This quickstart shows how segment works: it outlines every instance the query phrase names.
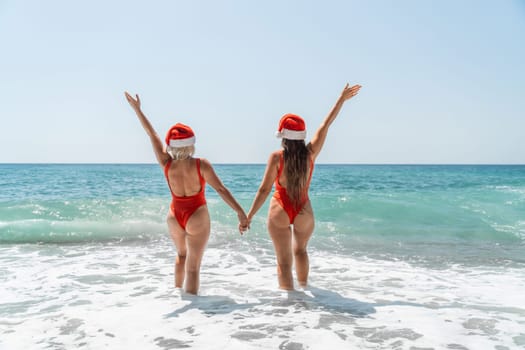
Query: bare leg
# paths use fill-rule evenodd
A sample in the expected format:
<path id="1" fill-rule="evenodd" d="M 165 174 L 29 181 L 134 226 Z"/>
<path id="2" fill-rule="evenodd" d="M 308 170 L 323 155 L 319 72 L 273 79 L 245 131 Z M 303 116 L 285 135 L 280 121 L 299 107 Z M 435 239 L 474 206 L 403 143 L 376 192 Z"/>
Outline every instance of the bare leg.
<path id="1" fill-rule="evenodd" d="M 309 267 L 309 260 L 307 250 L 307 244 L 312 235 L 314 228 L 314 218 L 312 208 L 310 202 L 307 202 L 305 206 L 294 220 L 293 241 L 293 248 L 295 260 L 295 266 L 298 282 L 301 286 L 305 287 L 308 281 Z"/>
<path id="2" fill-rule="evenodd" d="M 186 248 L 186 232 L 178 223 L 175 217 L 170 211 L 167 217 L 167 222 L 171 237 L 176 247 L 177 251 L 177 255 L 175 259 L 175 266 L 174 270 L 175 278 L 175 288 L 182 288 L 184 282 L 185 274 Z"/>
<path id="3" fill-rule="evenodd" d="M 186 262 L 186 277 L 185 292 L 193 294 L 197 294 L 200 283 L 200 268 L 202 259 L 210 233 L 210 219 L 207 206 L 203 205 L 193 213 L 186 225 L 187 234 L 186 239 L 188 250 Z"/>
<path id="4" fill-rule="evenodd" d="M 277 268 L 279 287 L 286 290 L 294 290 L 292 270 L 293 262 L 291 235 L 291 230 L 288 216 L 284 210 L 279 205 L 276 200 L 272 198 L 270 205 L 268 217 L 268 227 L 269 233 L 273 242 L 277 260 Z"/>

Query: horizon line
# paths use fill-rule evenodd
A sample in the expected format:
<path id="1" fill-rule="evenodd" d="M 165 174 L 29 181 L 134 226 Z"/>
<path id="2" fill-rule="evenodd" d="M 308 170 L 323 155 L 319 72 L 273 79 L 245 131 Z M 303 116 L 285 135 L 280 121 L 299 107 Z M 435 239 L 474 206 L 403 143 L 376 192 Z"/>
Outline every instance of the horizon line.
<path id="1" fill-rule="evenodd" d="M 477 165 L 482 166 L 524 166 L 525 163 L 315 163 L 315 165 L 351 165 L 380 166 L 384 165 L 401 166 L 468 166 L 473 166 Z M 96 162 L 0 162 L 0 165 L 156 165 L 159 163 L 151 162 L 146 163 L 140 162 Z M 242 163 L 220 162 L 216 162 L 211 165 L 266 165 L 266 163 Z"/>

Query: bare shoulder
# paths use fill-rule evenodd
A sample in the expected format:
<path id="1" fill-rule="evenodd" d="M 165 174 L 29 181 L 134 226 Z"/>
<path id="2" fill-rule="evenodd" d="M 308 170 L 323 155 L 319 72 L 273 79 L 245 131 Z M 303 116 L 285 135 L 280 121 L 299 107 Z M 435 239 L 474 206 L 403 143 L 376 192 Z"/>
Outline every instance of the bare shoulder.
<path id="1" fill-rule="evenodd" d="M 277 172 L 280 162 L 281 155 L 282 151 L 278 150 L 271 153 L 267 162 L 266 167 L 266 172 L 269 174 L 274 174 L 274 172 Z"/>
<path id="2" fill-rule="evenodd" d="M 279 163 L 282 151 L 280 150 L 278 150 L 271 153 L 269 158 L 268 163 L 274 164 L 275 163 Z"/>
<path id="3" fill-rule="evenodd" d="M 212 166 L 210 162 L 210 161 L 205 158 L 198 158 L 200 159 L 201 167 L 202 165 L 210 167 Z"/>
<path id="4" fill-rule="evenodd" d="M 200 158 L 200 167 L 202 172 L 207 172 L 214 169 L 210 161 L 204 158 Z"/>

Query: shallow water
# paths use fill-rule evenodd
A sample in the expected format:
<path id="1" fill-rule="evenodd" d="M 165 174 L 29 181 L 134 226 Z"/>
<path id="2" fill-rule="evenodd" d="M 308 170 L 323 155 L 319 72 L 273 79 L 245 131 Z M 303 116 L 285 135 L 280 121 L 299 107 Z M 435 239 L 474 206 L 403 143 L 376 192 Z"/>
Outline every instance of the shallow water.
<path id="1" fill-rule="evenodd" d="M 525 335 L 525 270 L 521 268 L 468 267 L 456 265 L 438 269 L 400 261 L 375 259 L 315 251 L 311 255 L 310 287 L 293 293 L 277 290 L 273 253 L 269 244 L 254 246 L 249 240 L 232 236 L 232 243 L 222 247 L 211 247 L 207 250 L 202 268 L 200 297 L 185 295 L 173 288 L 173 247 L 167 239 L 141 244 L 53 245 L 0 246 L 0 279 L 2 283 L 0 314 L 1 343 L 6 349 L 39 348 L 70 349 L 84 346 L 88 348 L 117 348 L 170 349 L 182 347 L 251 349 L 264 348 L 305 349 L 346 348 L 397 349 L 431 348 L 438 349 L 513 349 L 524 344 L 522 340 Z"/>

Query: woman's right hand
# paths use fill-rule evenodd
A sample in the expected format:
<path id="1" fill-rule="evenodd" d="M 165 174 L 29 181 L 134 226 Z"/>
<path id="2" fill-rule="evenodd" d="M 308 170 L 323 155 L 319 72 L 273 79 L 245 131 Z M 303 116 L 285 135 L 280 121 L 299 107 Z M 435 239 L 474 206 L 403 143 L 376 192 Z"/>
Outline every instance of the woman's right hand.
<path id="1" fill-rule="evenodd" d="M 136 111 L 140 110 L 141 103 L 138 94 L 136 94 L 136 99 L 135 99 L 127 92 L 125 92 L 125 96 L 127 100 L 133 109 Z"/>

